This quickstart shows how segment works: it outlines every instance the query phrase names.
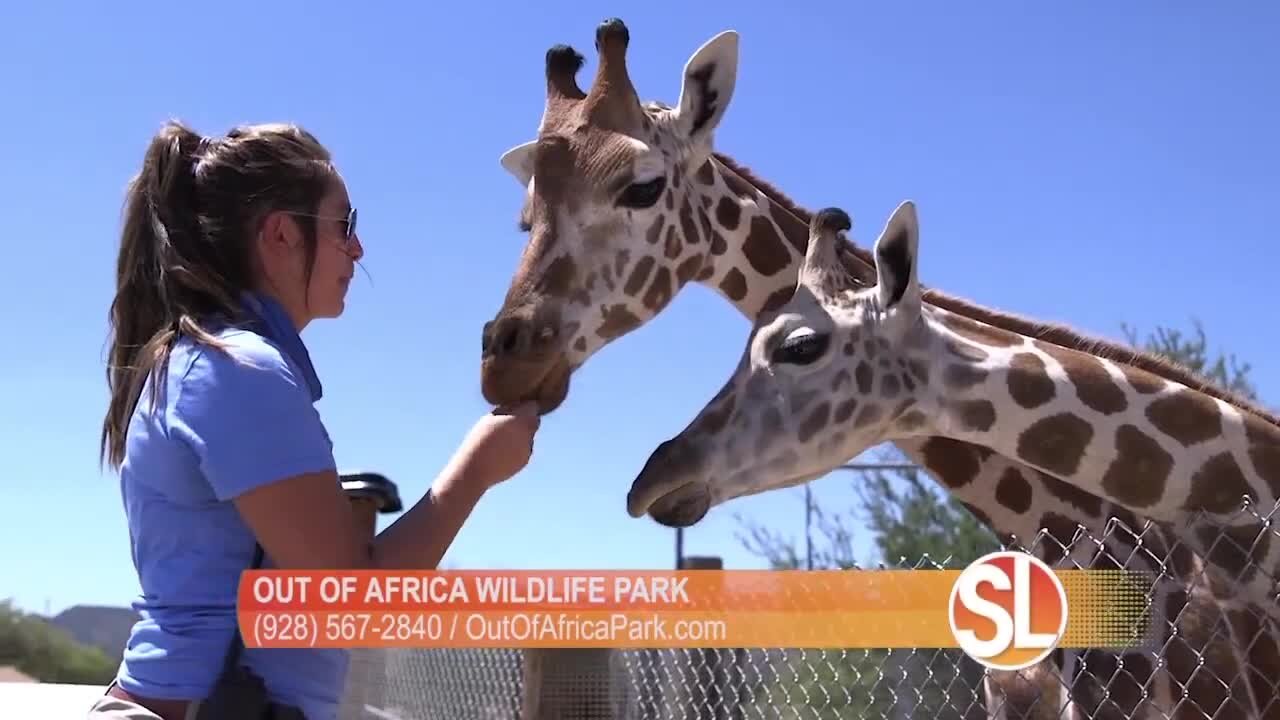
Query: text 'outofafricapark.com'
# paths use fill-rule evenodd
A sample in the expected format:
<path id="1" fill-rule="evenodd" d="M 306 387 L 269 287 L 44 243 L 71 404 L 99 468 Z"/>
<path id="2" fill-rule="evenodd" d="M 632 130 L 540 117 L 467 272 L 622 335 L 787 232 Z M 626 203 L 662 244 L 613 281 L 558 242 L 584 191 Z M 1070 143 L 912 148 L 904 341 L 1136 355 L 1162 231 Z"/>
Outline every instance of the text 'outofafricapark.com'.
<path id="1" fill-rule="evenodd" d="M 258 570 L 243 573 L 238 592 L 238 619 L 248 647 L 518 647 L 682 648 L 747 647 L 855 648 L 958 647 L 949 609 L 958 571 L 565 571 L 302 571 Z M 1099 601 L 1099 582 L 1085 583 L 1062 570 L 1067 601 Z M 1067 623 L 1059 644 L 1064 647 L 1092 647 L 1088 629 Z"/>

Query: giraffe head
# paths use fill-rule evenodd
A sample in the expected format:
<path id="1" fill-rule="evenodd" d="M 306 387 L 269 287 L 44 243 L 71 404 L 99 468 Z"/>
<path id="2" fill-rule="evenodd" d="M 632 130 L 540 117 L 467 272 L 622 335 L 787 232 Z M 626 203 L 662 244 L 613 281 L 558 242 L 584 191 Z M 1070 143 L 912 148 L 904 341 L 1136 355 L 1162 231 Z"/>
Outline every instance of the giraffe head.
<path id="1" fill-rule="evenodd" d="M 634 518 L 647 514 L 663 525 L 679 527 L 695 524 L 714 506 L 738 497 L 807 482 L 821 476 L 865 450 L 889 438 L 908 434 L 923 427 L 929 392 L 920 359 L 934 341 L 921 321 L 922 303 L 916 268 L 917 222 L 914 204 L 905 201 L 894 212 L 874 246 L 877 282 L 869 288 L 853 279 L 837 257 L 837 246 L 852 223 L 845 211 L 831 207 L 815 214 L 810 224 L 810 239 L 794 295 L 776 314 L 764 315 L 753 329 L 737 368 L 722 389 L 679 435 L 661 444 L 651 455 L 628 494 L 628 511 Z"/>
<path id="2" fill-rule="evenodd" d="M 535 399 L 544 413 L 553 411 L 567 396 L 570 374 L 599 348 L 653 318 L 704 266 L 709 242 L 699 242 L 698 221 L 707 217 L 691 178 L 711 155 L 713 132 L 724 115 L 736 84 L 738 34 L 727 31 L 706 42 L 686 63 L 678 104 L 672 107 L 655 102 L 641 103 L 625 66 L 630 33 L 620 20 L 610 19 L 597 27 L 598 70 L 588 92 L 580 89 L 575 78 L 584 60 L 573 48 L 558 44 L 546 53 L 547 98 L 536 139 L 508 150 L 500 161 L 526 191 L 519 226 L 530 235 L 500 310 L 483 328 L 481 382 L 484 398 L 495 405 Z"/>

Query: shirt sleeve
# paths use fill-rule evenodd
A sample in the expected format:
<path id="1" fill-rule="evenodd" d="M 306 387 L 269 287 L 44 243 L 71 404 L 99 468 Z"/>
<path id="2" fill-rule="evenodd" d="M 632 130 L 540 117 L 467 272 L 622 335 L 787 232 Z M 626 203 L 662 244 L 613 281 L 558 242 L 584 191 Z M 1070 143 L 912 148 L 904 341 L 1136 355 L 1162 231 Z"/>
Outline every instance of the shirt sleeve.
<path id="1" fill-rule="evenodd" d="M 171 436 L 187 444 L 198 460 L 201 469 L 219 500 L 228 500 L 263 485 L 304 473 L 335 469 L 332 446 L 304 381 L 276 348 L 249 332 L 221 338 L 233 345 L 228 349 L 202 348 L 179 385 L 179 394 L 172 406 L 168 423 Z"/>

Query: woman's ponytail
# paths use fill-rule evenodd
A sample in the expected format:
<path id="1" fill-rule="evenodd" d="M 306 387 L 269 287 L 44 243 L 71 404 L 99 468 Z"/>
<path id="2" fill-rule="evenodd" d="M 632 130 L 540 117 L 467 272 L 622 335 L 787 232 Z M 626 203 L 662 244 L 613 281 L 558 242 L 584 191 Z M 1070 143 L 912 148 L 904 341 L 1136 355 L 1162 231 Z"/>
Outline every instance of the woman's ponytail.
<path id="1" fill-rule="evenodd" d="M 116 273 L 116 293 L 110 307 L 109 320 L 113 335 L 108 356 L 107 379 L 111 397 L 102 432 L 101 450 L 112 466 L 118 466 L 124 455 L 124 433 L 146 377 L 164 363 L 156 363 L 167 349 L 175 324 L 168 292 L 166 253 L 179 235 L 198 235 L 200 231 L 195 206 L 194 158 L 201 141 L 200 135 L 174 121 L 161 129 L 151 141 L 138 174 L 128 186 Z"/>

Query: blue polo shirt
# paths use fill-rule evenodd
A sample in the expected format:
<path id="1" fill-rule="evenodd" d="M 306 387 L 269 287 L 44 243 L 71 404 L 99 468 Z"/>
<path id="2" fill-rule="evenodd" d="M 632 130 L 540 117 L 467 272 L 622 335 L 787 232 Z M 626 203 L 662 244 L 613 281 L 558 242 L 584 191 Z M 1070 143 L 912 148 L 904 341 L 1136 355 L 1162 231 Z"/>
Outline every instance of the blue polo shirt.
<path id="1" fill-rule="evenodd" d="M 168 365 L 168 379 L 155 407 L 150 404 L 150 386 L 145 387 L 130 423 L 120 483 L 133 557 L 143 593 L 132 605 L 140 614 L 123 655 L 116 682 L 126 690 L 146 698 L 195 699 L 207 696 L 218 678 L 233 635 L 238 576 L 252 564 L 255 538 L 230 501 L 248 490 L 298 474 L 335 469 L 331 443 L 313 403 L 320 390 L 305 349 L 279 306 L 267 300 L 263 308 L 270 330 L 219 329 L 214 335 L 230 347 L 227 352 L 199 345 L 184 337 L 175 344 Z M 244 649 L 241 662 L 262 678 L 274 700 L 300 707 L 309 720 L 329 720 L 337 716 L 347 668 L 347 651 L 328 649 Z"/>

